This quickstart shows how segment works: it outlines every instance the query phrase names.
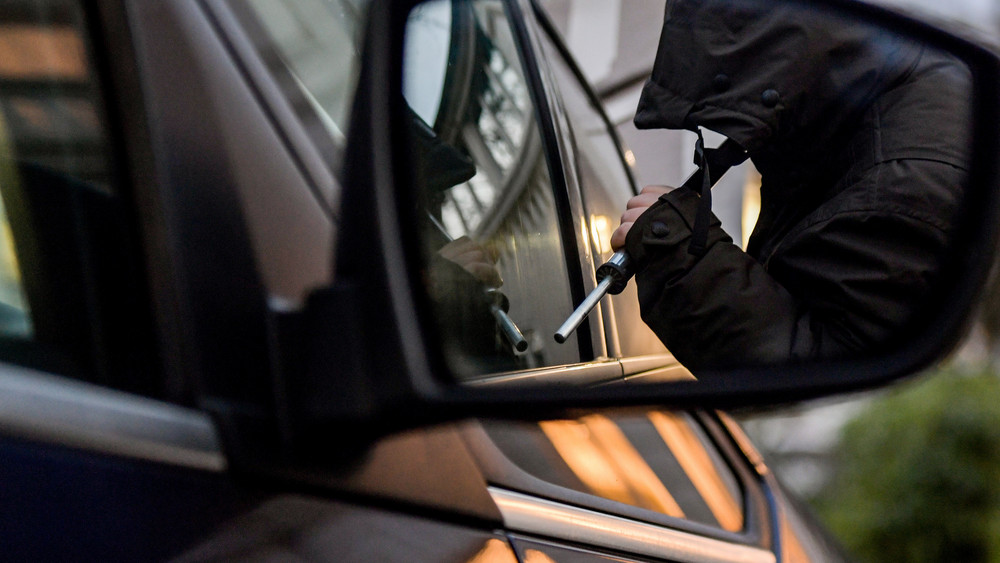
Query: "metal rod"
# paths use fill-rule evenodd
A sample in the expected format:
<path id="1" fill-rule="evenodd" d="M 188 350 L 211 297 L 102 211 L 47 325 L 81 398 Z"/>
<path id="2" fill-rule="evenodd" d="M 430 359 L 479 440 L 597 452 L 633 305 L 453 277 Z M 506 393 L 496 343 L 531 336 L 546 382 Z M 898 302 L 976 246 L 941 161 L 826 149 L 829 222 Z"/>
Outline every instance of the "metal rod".
<path id="1" fill-rule="evenodd" d="M 527 350 L 528 346 L 528 342 L 515 324 L 503 309 L 496 305 L 491 305 L 491 312 L 508 342 L 519 352 L 523 352 Z"/>
<path id="2" fill-rule="evenodd" d="M 449 242 L 453 241 L 454 239 L 450 234 L 446 228 L 437 217 L 428 211 L 427 216 L 430 221 Z"/>
<path id="3" fill-rule="evenodd" d="M 517 326 L 505 311 L 496 303 L 490 304 L 490 311 L 509 344 L 518 352 L 523 352 L 527 349 L 528 345 L 527 341 Z M 452 241 L 454 240 L 440 221 L 431 213 L 427 210 L 427 215 L 431 222 L 441 233 L 447 240 Z M 495 289 L 487 289 L 485 293 L 489 294 L 499 291 Z"/>
<path id="4" fill-rule="evenodd" d="M 608 292 L 614 280 L 612 276 L 606 276 L 575 310 L 557 331 L 554 336 L 557 343 L 563 343 L 568 339 L 569 335 L 573 333 L 583 321 L 591 311 Z"/>
<path id="5" fill-rule="evenodd" d="M 596 274 L 601 280 L 598 285 L 576 309 L 553 336 L 558 343 L 564 343 L 572 332 L 577 328 L 596 305 L 607 293 L 620 294 L 634 274 L 633 266 L 626 252 L 622 249 L 618 251 L 597 270 Z M 692 174 L 686 179 L 679 189 L 694 189 L 701 184 L 706 169 L 713 184 L 733 166 L 746 160 L 748 154 L 735 142 L 728 139 L 716 149 L 711 149 L 712 154 L 716 155 L 716 161 L 712 164 L 712 159 L 708 159 Z"/>

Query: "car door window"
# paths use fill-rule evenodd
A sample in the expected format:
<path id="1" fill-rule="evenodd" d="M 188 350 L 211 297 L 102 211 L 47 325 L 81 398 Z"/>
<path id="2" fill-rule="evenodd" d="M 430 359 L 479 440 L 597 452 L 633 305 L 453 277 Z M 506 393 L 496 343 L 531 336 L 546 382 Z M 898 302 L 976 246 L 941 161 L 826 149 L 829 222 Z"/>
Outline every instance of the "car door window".
<path id="1" fill-rule="evenodd" d="M 548 35 L 542 35 L 542 45 L 548 67 L 552 72 L 554 86 L 559 92 L 572 134 L 574 158 L 589 227 L 589 240 L 596 267 L 611 257 L 610 236 L 618 225 L 628 199 L 635 193 L 632 181 L 625 167 L 631 153 L 621 146 L 606 122 L 600 109 L 596 107 L 563 55 Z M 604 321 L 611 324 L 607 333 L 609 354 L 624 357 L 664 353 L 666 349 L 652 331 L 641 320 L 635 283 L 630 283 L 623 292 L 603 302 L 611 307 Z"/>
<path id="2" fill-rule="evenodd" d="M 490 0 L 455 2 L 441 0 L 424 3 L 410 14 L 406 40 L 404 93 L 411 112 L 409 121 L 417 170 L 419 235 L 426 258 L 424 276 L 452 370 L 462 377 L 580 362 L 578 340 L 559 345 L 551 337 L 573 305 L 557 202 L 559 184 L 554 186 L 530 80 L 521 61 L 518 40 L 505 2 Z M 503 317 L 507 317 L 524 340 L 519 344 Z"/>
<path id="3" fill-rule="evenodd" d="M 39 0 L 0 5 L 0 358 L 131 390 L 155 394 L 152 370 L 147 370 L 152 357 L 149 318 L 141 268 L 136 262 L 137 238 L 126 213 L 113 163 L 104 103 L 92 63 L 84 11 L 74 2 Z"/>
<path id="4" fill-rule="evenodd" d="M 681 518 L 735 532 L 744 528 L 744 496 L 736 476 L 702 427 L 687 413 L 657 410 L 639 414 L 615 415 L 590 415 L 575 419 L 544 421 L 536 424 L 501 422 L 483 423 L 487 433 L 504 455 L 524 471 L 549 483 L 676 518 Z"/>
<path id="5" fill-rule="evenodd" d="M 26 228 L 15 240 L 11 220 L 24 223 L 29 199 L 47 189 L 41 176 L 43 170 L 52 174 L 86 181 L 92 190 L 103 191 L 107 180 L 102 156 L 105 150 L 93 97 L 83 38 L 76 27 L 80 15 L 62 13 L 46 3 L 38 3 L 36 17 L 17 17 L 6 10 L 0 12 L 0 103 L 3 112 L 0 118 L 0 220 L 0 332 L 4 337 L 30 338 L 35 332 L 22 276 L 24 268 L 32 269 L 32 264 L 22 264 L 19 259 L 32 252 L 31 235 Z"/>

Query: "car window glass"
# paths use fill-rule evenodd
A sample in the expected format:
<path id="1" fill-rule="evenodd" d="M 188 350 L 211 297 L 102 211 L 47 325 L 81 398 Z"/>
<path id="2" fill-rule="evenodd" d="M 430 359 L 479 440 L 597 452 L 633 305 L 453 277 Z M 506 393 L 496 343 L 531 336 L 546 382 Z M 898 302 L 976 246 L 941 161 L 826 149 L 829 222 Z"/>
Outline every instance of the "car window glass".
<path id="1" fill-rule="evenodd" d="M 78 3 L 61 0 L 37 0 L 0 5 L 0 359 L 132 392 L 158 397 L 165 392 L 163 381 L 155 367 L 155 347 L 144 267 L 139 261 L 140 245 L 128 198 L 121 196 L 123 176 L 116 168 L 111 139 L 115 133 L 109 126 L 100 80 L 91 60 L 90 25 Z"/>
<path id="2" fill-rule="evenodd" d="M 246 4 L 251 10 L 258 25 L 267 37 L 267 45 L 258 45 L 267 62 L 286 90 L 296 92 L 293 101 L 300 116 L 308 115 L 308 123 L 317 122 L 342 152 L 345 144 L 359 71 L 359 50 L 364 11 L 369 0 L 249 0 Z"/>
<path id="3" fill-rule="evenodd" d="M 99 194 L 107 193 L 108 175 L 106 147 L 97 110 L 97 94 L 86 56 L 81 17 L 72 4 L 61 2 L 35 2 L 17 9 L 0 9 L 0 185 L 0 337 L 28 338 L 34 336 L 37 328 L 31 317 L 31 301 L 26 291 L 24 274 L 33 278 L 46 245 L 32 229 L 47 211 L 45 207 L 61 204 L 57 193 L 73 188 Z M 54 207 L 48 215 L 54 222 L 60 215 Z M 43 298 L 36 290 L 36 301 Z"/>
<path id="4" fill-rule="evenodd" d="M 405 40 L 404 87 L 416 169 L 421 244 L 427 258 L 424 276 L 452 370 L 461 377 L 580 362 L 579 346 L 575 339 L 559 346 L 551 336 L 573 306 L 558 215 L 553 185 L 535 107 L 504 3 L 496 0 L 455 1 L 439 0 L 421 4 L 410 14 Z"/>
<path id="5" fill-rule="evenodd" d="M 503 422 L 487 422 L 483 425 L 494 442 L 509 459 L 530 474 L 557 485 L 636 507 L 733 531 L 741 531 L 744 525 L 743 495 L 736 476 L 698 423 L 687 414 L 667 411 L 652 411 L 642 414 L 618 415 L 590 415 L 575 419 L 544 421 L 536 424 Z"/>
<path id="6" fill-rule="evenodd" d="M 610 237 L 616 226 L 629 198 L 634 194 L 632 182 L 626 171 L 621 148 L 605 122 L 599 109 L 595 108 L 586 92 L 562 55 L 547 36 L 543 36 L 544 52 L 565 109 L 572 134 L 576 168 L 588 220 L 591 249 L 597 268 L 612 256 Z M 641 319 L 635 283 L 629 283 L 623 292 L 610 298 L 612 318 L 605 321 L 613 323 L 614 328 L 608 331 L 610 353 L 626 357 L 662 353 L 667 349 Z M 624 159 L 635 158 L 625 148 Z"/>

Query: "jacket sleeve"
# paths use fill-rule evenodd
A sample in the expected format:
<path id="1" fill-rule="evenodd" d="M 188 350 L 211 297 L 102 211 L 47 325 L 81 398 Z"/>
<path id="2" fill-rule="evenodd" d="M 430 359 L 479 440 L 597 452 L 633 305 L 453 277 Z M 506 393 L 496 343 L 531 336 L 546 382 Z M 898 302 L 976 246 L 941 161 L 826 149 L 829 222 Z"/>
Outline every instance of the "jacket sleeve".
<path id="1" fill-rule="evenodd" d="M 792 362 L 813 358 L 831 358 L 868 353 L 883 345 L 905 324 L 933 281 L 947 238 L 943 229 L 903 210 L 861 209 L 840 212 L 821 219 L 788 236 L 766 267 L 734 245 L 713 216 L 706 253 L 699 257 L 687 252 L 699 198 L 693 191 L 678 189 L 663 196 L 638 219 L 626 239 L 626 248 L 637 265 L 636 284 L 643 319 L 680 362 L 697 374 L 698 370 Z"/>

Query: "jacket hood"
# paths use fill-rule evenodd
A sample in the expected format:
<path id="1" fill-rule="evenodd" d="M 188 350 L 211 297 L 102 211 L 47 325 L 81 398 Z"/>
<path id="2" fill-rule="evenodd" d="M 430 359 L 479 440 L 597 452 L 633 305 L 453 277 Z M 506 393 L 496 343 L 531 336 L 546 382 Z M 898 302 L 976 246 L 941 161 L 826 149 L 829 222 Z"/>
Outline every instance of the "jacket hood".
<path id="1" fill-rule="evenodd" d="M 702 127 L 728 136 L 750 152 L 767 147 L 817 147 L 854 121 L 879 94 L 904 78 L 919 58 L 921 47 L 889 32 L 813 8 L 760 0 L 667 0 L 663 29 L 651 77 L 643 89 L 634 123 L 639 128 L 695 129 Z"/>

